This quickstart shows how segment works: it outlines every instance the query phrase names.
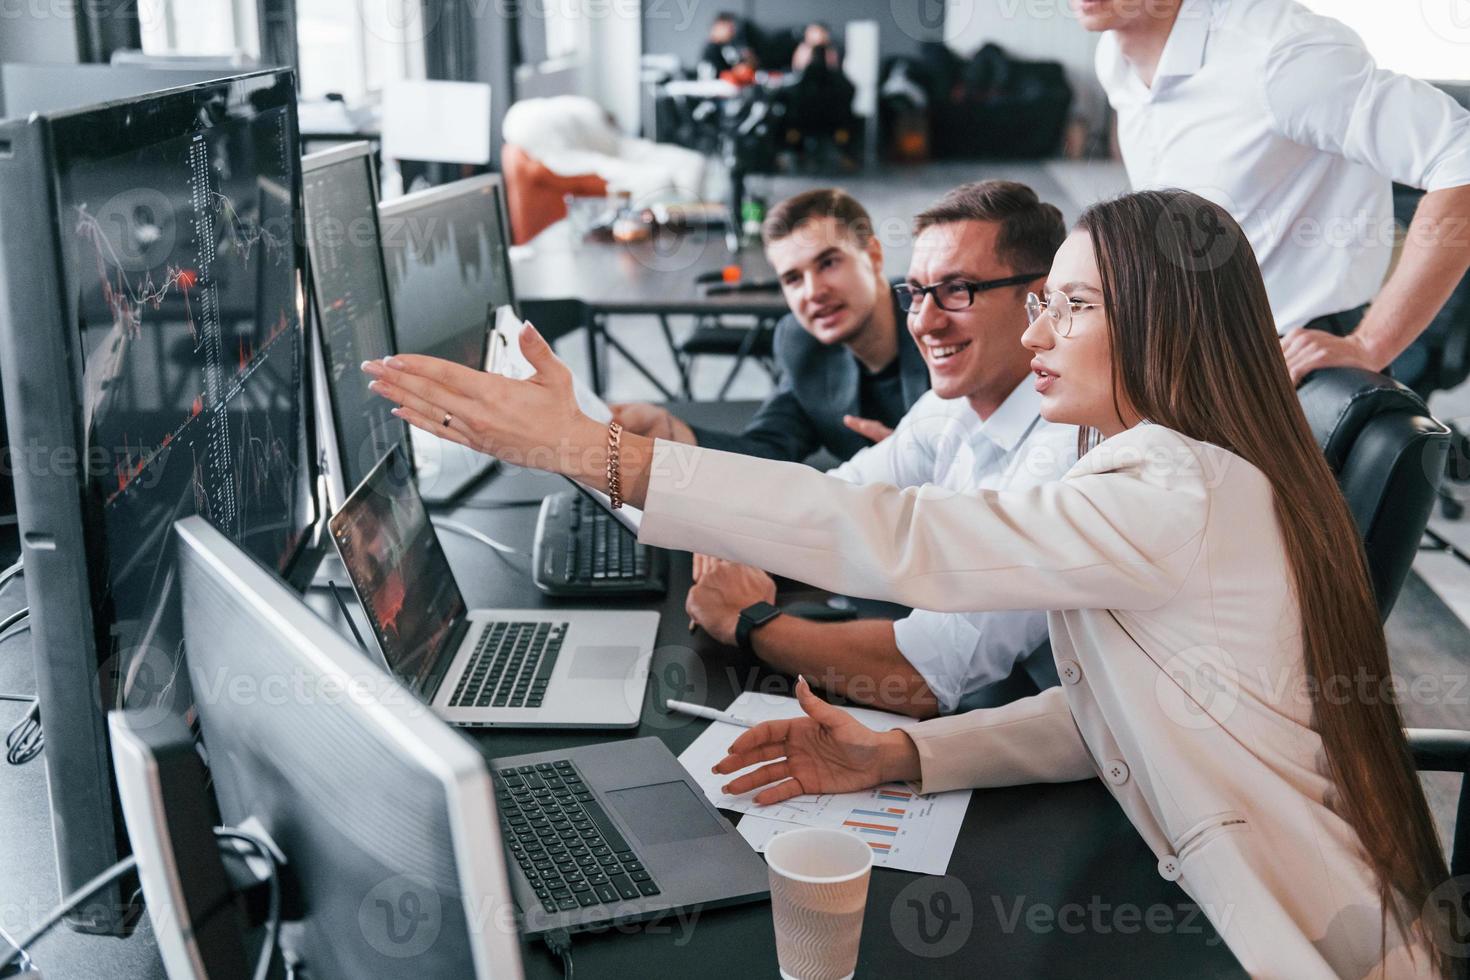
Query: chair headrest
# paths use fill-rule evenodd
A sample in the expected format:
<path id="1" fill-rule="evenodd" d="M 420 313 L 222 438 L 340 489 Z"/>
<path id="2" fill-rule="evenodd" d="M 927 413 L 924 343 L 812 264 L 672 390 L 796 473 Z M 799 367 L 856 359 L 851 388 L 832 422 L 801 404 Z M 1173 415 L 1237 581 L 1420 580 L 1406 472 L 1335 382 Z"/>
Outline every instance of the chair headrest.
<path id="1" fill-rule="evenodd" d="M 1429 416 L 1429 410 L 1421 398 L 1407 387 L 1381 374 L 1357 368 L 1328 368 L 1313 372 L 1298 389 L 1298 397 L 1310 427 L 1329 464 L 1334 471 L 1340 470 L 1360 432 L 1370 420 L 1381 414 L 1400 413 Z"/>

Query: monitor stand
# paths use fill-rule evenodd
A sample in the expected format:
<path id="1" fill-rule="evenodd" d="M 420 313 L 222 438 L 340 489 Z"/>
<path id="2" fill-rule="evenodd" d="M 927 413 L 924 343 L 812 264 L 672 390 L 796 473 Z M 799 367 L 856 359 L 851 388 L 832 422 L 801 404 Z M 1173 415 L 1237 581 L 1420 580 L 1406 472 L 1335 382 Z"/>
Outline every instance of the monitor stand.
<path id="1" fill-rule="evenodd" d="M 323 556 L 311 581 L 310 588 L 315 589 L 330 589 L 332 581 L 340 587 L 351 589 L 351 582 L 344 564 L 334 548 L 330 547 Z"/>

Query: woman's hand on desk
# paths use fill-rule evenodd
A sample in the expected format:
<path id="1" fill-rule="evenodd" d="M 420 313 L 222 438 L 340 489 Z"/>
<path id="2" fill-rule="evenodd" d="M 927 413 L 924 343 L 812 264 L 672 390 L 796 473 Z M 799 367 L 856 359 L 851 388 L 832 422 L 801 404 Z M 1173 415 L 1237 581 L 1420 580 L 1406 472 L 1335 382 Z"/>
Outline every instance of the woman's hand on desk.
<path id="1" fill-rule="evenodd" d="M 608 427 L 587 417 L 578 407 L 571 372 L 529 323 L 520 334 L 521 350 L 536 373 L 523 381 L 476 370 L 439 358 L 402 354 L 362 364 L 362 370 L 373 379 L 368 386 L 376 394 L 397 404 L 394 414 L 419 429 L 456 442 L 510 463 L 570 476 L 600 490 L 607 490 Z M 651 440 L 624 432 L 620 453 L 623 499 L 636 506 L 642 504 L 652 452 Z"/>
<path id="2" fill-rule="evenodd" d="M 848 713 L 817 698 L 803 677 L 797 681 L 796 694 L 806 716 L 764 723 L 751 728 L 732 743 L 727 756 L 712 769 L 717 774 L 734 773 L 760 763 L 767 764 L 738 777 L 723 787 L 727 793 L 741 794 L 763 786 L 767 787 L 753 798 L 757 804 L 773 804 L 799 795 L 855 791 L 888 782 L 913 780 L 920 777 L 919 755 L 911 739 L 900 730 L 879 733 L 861 724 Z"/>

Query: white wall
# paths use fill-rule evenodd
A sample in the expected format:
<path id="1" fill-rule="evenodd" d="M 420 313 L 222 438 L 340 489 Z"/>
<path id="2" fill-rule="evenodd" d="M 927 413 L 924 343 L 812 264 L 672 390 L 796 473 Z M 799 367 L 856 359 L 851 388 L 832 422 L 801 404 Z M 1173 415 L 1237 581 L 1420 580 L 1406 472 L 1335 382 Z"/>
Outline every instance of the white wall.
<path id="1" fill-rule="evenodd" d="M 614 116 L 623 131 L 631 135 L 639 132 L 641 103 L 640 84 L 640 63 L 642 52 L 642 11 L 639 2 L 588 3 L 583 10 L 583 50 L 585 54 L 585 69 L 582 76 L 583 94 L 595 99 Z"/>
<path id="2" fill-rule="evenodd" d="M 0 62 L 55 63 L 75 63 L 79 59 L 76 27 L 71 5 L 66 3 L 10 4 L 0 3 Z"/>
<path id="3" fill-rule="evenodd" d="M 639 86 L 642 33 L 640 0 L 537 0 L 522 6 L 522 28 L 523 56 L 533 61 L 517 69 L 516 97 L 523 98 L 577 93 L 592 99 L 612 114 L 620 129 L 631 135 L 639 132 L 641 96 Z M 552 54 L 548 60 L 534 63 L 543 49 Z"/>
<path id="4" fill-rule="evenodd" d="M 1054 60 L 1063 63 L 1075 92 L 1074 113 L 1096 126 L 1105 118 L 1105 98 L 1096 78 L 1093 61 L 1098 36 L 1081 29 L 1065 0 L 945 0 L 945 42 L 961 56 L 969 56 L 985 43 L 997 43 L 1015 56 L 1031 60 Z"/>
<path id="5" fill-rule="evenodd" d="M 1397 3 L 1376 0 L 1301 0 L 1310 10 L 1341 20 L 1358 34 L 1380 67 L 1430 80 L 1453 81 L 1470 81 L 1470 7 L 1461 0 L 1420 0 L 1408 12 Z"/>

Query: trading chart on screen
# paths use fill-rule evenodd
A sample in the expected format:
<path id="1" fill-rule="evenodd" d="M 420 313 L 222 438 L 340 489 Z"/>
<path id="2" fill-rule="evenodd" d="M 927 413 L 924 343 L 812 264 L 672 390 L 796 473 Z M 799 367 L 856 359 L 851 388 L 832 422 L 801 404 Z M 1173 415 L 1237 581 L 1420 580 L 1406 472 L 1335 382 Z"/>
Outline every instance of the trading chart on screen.
<path id="1" fill-rule="evenodd" d="M 171 525 L 183 516 L 202 514 L 260 560 L 280 570 L 295 557 L 314 517 L 305 432 L 303 251 L 298 228 L 299 168 L 294 124 L 287 106 L 255 112 L 248 104 L 199 112 L 196 126 L 158 123 L 168 138 L 97 139 L 61 160 L 59 216 L 80 345 L 87 504 L 95 516 L 92 533 L 105 554 L 105 581 L 98 586 L 108 647 L 117 654 L 144 647 L 172 650 L 178 645 L 167 607 L 174 592 Z"/>

